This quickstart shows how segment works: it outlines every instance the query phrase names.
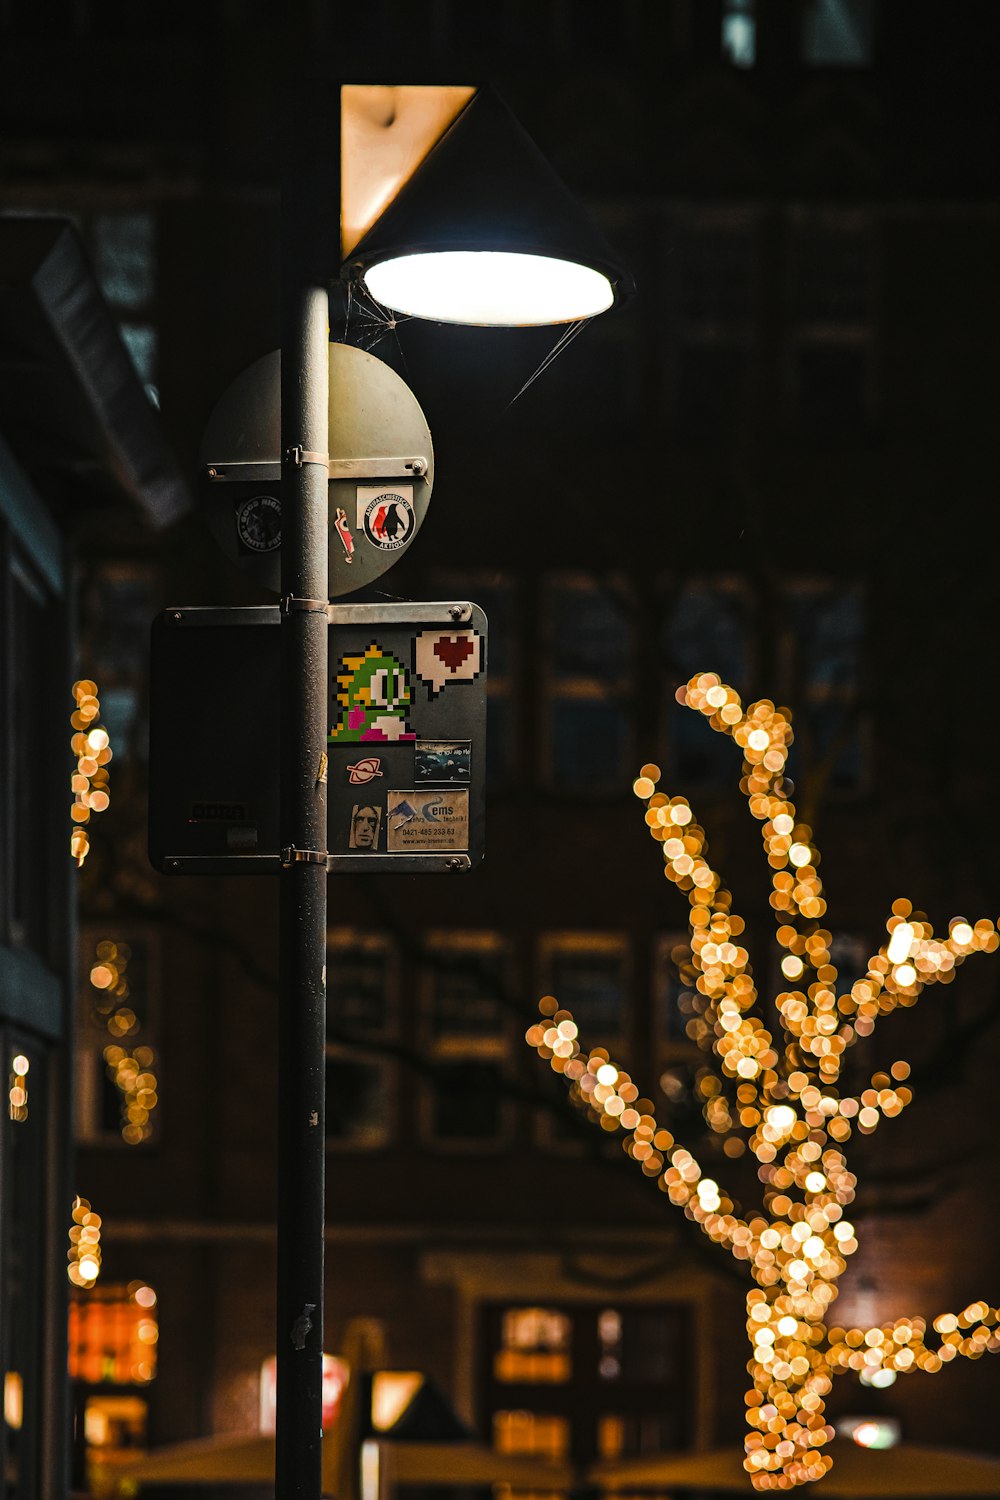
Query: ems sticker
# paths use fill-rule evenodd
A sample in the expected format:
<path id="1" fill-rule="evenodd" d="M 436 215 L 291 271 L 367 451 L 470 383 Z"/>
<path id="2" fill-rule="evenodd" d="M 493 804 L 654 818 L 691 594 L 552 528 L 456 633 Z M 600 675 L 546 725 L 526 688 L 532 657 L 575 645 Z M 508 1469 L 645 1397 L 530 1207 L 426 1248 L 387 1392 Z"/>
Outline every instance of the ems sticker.
<path id="1" fill-rule="evenodd" d="M 387 805 L 387 848 L 390 853 L 467 850 L 469 845 L 469 791 L 438 788 L 432 791 L 389 791 Z"/>
<path id="2" fill-rule="evenodd" d="M 414 770 L 415 781 L 422 782 L 469 783 L 471 779 L 471 740 L 449 741 L 428 741 L 418 740 L 415 747 Z"/>
<path id="3" fill-rule="evenodd" d="M 359 485 L 357 492 L 357 526 L 374 546 L 383 551 L 397 550 L 409 543 L 415 528 L 412 486 L 401 486 L 395 489 L 381 489 L 376 486 Z"/>
<path id="4" fill-rule="evenodd" d="M 472 682 L 482 670 L 482 638 L 473 628 L 456 630 L 437 629 L 422 632 L 415 638 L 415 669 L 418 677 L 428 685 L 432 697 L 438 695 L 448 683 L 459 681 Z"/>

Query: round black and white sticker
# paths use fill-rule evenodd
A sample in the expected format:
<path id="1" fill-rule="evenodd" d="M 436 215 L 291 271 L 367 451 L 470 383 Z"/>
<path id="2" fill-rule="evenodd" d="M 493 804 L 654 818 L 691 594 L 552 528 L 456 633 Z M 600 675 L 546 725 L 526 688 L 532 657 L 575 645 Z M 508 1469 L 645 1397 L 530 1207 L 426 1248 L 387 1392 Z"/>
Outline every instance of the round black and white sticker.
<path id="1" fill-rule="evenodd" d="M 281 501 L 275 495 L 259 494 L 243 501 L 236 510 L 236 526 L 239 539 L 246 548 L 257 553 L 266 553 L 277 549 L 281 542 Z"/>

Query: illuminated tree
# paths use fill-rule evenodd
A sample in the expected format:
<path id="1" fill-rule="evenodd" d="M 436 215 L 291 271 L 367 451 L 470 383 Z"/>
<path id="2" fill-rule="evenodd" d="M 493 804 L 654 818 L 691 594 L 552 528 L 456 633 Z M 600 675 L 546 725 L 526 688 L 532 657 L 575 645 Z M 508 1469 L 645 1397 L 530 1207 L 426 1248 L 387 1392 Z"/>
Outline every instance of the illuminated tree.
<path id="1" fill-rule="evenodd" d="M 633 785 L 651 835 L 662 847 L 665 875 L 687 893 L 697 1014 L 690 1030 L 718 1061 L 699 1080 L 705 1118 L 731 1158 L 752 1152 L 763 1191 L 762 1211 L 746 1216 L 657 1117 L 633 1081 L 602 1048 L 583 1050 L 572 1015 L 548 995 L 539 1004 L 544 1019 L 530 1028 L 526 1039 L 569 1082 L 573 1096 L 608 1131 L 623 1131 L 625 1150 L 708 1237 L 748 1264 L 756 1285 L 747 1295 L 747 1327 L 752 1349 L 745 1466 L 756 1489 L 783 1489 L 822 1478 L 833 1464 L 824 1447 L 834 1434 L 823 1413 L 833 1374 L 845 1371 L 935 1372 L 956 1357 L 1000 1351 L 999 1310 L 983 1302 L 935 1318 L 929 1342 L 926 1320 L 915 1316 L 870 1329 L 832 1327 L 829 1317 L 848 1258 L 859 1246 L 847 1214 L 857 1183 L 847 1164 L 846 1145 L 854 1131 L 869 1135 L 910 1103 L 909 1064 L 898 1060 L 858 1095 L 842 1092 L 841 1070 L 847 1048 L 871 1034 L 880 1016 L 914 1003 L 927 984 L 949 982 L 970 953 L 996 951 L 1000 941 L 993 922 L 952 919 L 945 939 L 904 900 L 897 900 L 886 924 L 888 940 L 871 959 L 865 976 L 839 994 L 812 829 L 798 821 L 783 773 L 792 737 L 791 716 L 766 699 L 743 709 L 739 695 L 712 673 L 692 678 L 677 696 L 744 751 L 741 789 L 762 829 L 785 978 L 791 985 L 774 999 L 784 1045 L 777 1041 L 752 975 L 742 919 L 731 911 L 731 897 L 707 859 L 706 837 L 685 797 L 658 792 L 659 767 L 646 765 Z"/>

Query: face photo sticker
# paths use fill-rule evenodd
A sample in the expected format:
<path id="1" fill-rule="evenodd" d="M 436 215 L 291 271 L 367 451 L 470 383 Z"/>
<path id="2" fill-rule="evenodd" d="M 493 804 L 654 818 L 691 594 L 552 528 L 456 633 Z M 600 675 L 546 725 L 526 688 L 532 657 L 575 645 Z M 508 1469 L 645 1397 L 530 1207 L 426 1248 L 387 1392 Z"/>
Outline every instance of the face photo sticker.
<path id="1" fill-rule="evenodd" d="M 349 837 L 349 848 L 362 852 L 373 852 L 378 850 L 382 816 L 381 808 L 371 804 L 360 803 L 353 806 Z"/>
<path id="2" fill-rule="evenodd" d="M 363 655 L 342 657 L 336 679 L 338 686 L 337 701 L 341 709 L 340 719 L 328 736 L 330 742 L 402 742 L 416 739 L 407 722 L 413 698 L 408 668 L 373 641 Z"/>

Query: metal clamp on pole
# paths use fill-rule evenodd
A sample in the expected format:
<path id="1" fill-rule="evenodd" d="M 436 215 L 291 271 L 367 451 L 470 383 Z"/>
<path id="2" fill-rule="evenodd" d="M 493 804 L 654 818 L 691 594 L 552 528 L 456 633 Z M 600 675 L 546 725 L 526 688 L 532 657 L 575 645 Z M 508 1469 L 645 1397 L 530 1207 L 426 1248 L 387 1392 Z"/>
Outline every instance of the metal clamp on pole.
<path id="1" fill-rule="evenodd" d="M 299 849 L 294 846 L 287 846 L 280 851 L 280 862 L 282 868 L 288 868 L 295 864 L 301 863 L 321 865 L 327 867 L 329 856 L 326 852 L 320 851 Z"/>
<path id="2" fill-rule="evenodd" d="M 300 612 L 307 613 L 318 613 L 327 614 L 329 607 L 328 601 L 298 597 L 293 595 L 281 596 L 280 603 L 281 614 L 287 614 Z"/>
<path id="3" fill-rule="evenodd" d="M 300 469 L 304 464 L 316 464 L 326 468 L 329 462 L 329 455 L 305 449 L 300 445 L 296 445 L 285 450 L 285 461 Z"/>

